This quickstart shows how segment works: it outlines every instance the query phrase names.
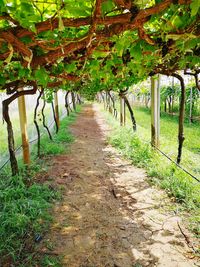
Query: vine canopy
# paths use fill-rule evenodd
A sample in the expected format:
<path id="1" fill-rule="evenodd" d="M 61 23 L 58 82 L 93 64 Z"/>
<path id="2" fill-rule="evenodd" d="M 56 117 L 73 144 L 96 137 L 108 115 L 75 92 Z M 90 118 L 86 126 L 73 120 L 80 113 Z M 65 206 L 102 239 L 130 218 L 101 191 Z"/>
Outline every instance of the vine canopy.
<path id="1" fill-rule="evenodd" d="M 54 88 L 59 86 L 63 88 L 76 90 L 82 88 L 89 93 L 100 90 L 117 90 L 138 82 L 156 73 L 170 74 L 181 69 L 189 69 L 194 73 L 199 72 L 199 59 L 200 49 L 199 45 L 200 35 L 199 14 L 200 0 L 138 0 L 134 1 L 128 0 L 88 0 L 84 1 L 78 0 L 0 0 L 0 84 L 2 90 L 12 88 L 13 92 L 19 87 L 35 81 L 44 88 Z"/>

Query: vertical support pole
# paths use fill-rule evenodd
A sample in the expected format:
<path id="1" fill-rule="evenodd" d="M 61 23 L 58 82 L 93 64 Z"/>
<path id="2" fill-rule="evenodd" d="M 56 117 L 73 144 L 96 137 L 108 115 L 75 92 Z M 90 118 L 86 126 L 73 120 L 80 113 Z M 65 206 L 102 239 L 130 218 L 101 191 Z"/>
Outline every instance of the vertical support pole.
<path id="1" fill-rule="evenodd" d="M 193 89 L 191 86 L 190 93 L 190 107 L 189 120 L 191 124 L 193 121 L 192 115 L 193 101 Z"/>
<path id="2" fill-rule="evenodd" d="M 174 94 L 173 92 L 172 98 L 171 109 L 171 110 L 173 116 L 174 104 Z M 172 77 L 172 90 L 173 88 L 172 92 L 174 89 L 174 77 Z"/>
<path id="3" fill-rule="evenodd" d="M 160 78 L 158 75 L 158 80 L 156 81 L 155 77 L 151 77 L 151 140 L 152 146 L 159 147 L 159 143 L 160 143 L 159 139 L 160 133 Z"/>
<path id="4" fill-rule="evenodd" d="M 123 123 L 124 127 L 126 123 L 126 104 L 123 98 Z"/>
<path id="5" fill-rule="evenodd" d="M 106 110 L 106 98 L 105 100 L 106 97 L 103 91 L 102 93 L 102 97 L 104 105 L 104 110 Z"/>
<path id="6" fill-rule="evenodd" d="M 120 95 L 120 126 L 123 126 L 123 99 Z"/>
<path id="7" fill-rule="evenodd" d="M 59 129 L 60 125 L 59 112 L 58 97 L 57 91 L 55 92 L 54 93 L 54 99 L 55 111 L 56 121 Z"/>
<path id="8" fill-rule="evenodd" d="M 25 96 L 22 96 L 18 97 L 18 105 L 19 115 L 20 125 L 22 140 L 23 158 L 24 163 L 27 165 L 31 164 L 30 163 L 30 157 L 29 144 L 27 130 L 27 122 L 26 109 L 25 100 Z M 21 88 L 21 92 L 23 89 L 24 88 Z"/>

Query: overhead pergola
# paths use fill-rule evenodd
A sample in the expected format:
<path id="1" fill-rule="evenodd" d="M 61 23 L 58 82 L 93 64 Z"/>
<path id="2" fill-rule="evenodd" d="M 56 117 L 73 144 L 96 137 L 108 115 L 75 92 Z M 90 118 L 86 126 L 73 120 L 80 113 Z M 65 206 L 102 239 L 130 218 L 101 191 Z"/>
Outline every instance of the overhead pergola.
<path id="1" fill-rule="evenodd" d="M 0 81 L 1 89 L 6 91 L 9 96 L 3 103 L 3 116 L 8 125 L 9 147 L 11 162 L 13 173 L 17 173 L 17 164 L 14 153 L 14 141 L 12 127 L 8 111 L 9 104 L 18 97 L 28 94 L 35 94 L 39 89 L 52 94 L 56 89 L 61 88 L 67 91 L 83 91 L 93 96 L 100 91 L 112 91 L 121 92 L 131 85 L 159 73 L 173 76 L 180 80 L 182 91 L 182 97 L 180 109 L 179 134 L 180 155 L 183 141 L 184 97 L 184 78 L 176 72 L 183 69 L 195 78 L 197 88 L 199 88 L 199 57 L 200 51 L 199 42 L 200 38 L 199 7 L 199 0 L 154 0 L 150 1 L 144 0 L 89 0 L 85 1 L 77 0 L 0 0 L 0 58 L 1 66 Z"/>

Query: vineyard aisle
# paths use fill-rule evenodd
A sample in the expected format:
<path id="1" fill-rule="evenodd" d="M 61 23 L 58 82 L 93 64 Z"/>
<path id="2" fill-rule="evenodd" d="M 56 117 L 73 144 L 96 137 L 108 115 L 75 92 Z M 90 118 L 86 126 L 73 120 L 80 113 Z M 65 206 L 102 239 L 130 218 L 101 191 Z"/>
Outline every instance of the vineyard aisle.
<path id="1" fill-rule="evenodd" d="M 38 246 L 38 250 L 48 254 L 61 255 L 62 266 L 71 267 L 138 267 L 151 266 L 184 267 L 195 266 L 194 260 L 189 259 L 191 255 L 178 226 L 177 220 L 183 228 L 182 220 L 172 213 L 166 211 L 168 201 L 164 193 L 148 185 L 145 172 L 141 169 L 136 168 L 119 156 L 115 150 L 106 143 L 106 135 L 109 130 L 100 112 L 95 105 L 87 105 L 83 109 L 74 125 L 71 126 L 71 130 L 77 140 L 71 146 L 69 155 L 55 156 L 50 173 L 55 182 L 63 186 L 63 198 L 61 202 L 57 203 L 53 211 L 55 220 L 46 236 Z M 49 251 L 48 242 L 54 245 Z"/>

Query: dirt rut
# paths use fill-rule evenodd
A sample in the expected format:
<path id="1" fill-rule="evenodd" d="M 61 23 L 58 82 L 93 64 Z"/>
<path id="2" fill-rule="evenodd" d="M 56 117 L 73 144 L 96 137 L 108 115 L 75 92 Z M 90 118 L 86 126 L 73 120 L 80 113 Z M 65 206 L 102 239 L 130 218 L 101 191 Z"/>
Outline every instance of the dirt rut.
<path id="1" fill-rule="evenodd" d="M 196 266 L 193 260 L 189 258 L 191 254 L 179 229 L 177 223 L 181 224 L 180 218 L 173 213 L 165 211 L 169 202 L 167 197 L 163 192 L 152 187 L 146 182 L 147 178 L 144 170 L 133 167 L 129 162 L 122 159 L 113 148 L 106 144 L 106 135 L 109 130 L 96 106 L 88 105 L 83 110 L 71 130 L 77 140 L 71 145 L 69 154 L 55 157 L 50 175 L 62 186 L 63 197 L 62 201 L 56 204 L 53 213 L 55 220 L 39 247 L 44 253 L 62 256 L 62 266 L 71 267 L 133 267 L 152 266 L 183 267 Z M 50 250 L 48 243 L 53 245 Z"/>

